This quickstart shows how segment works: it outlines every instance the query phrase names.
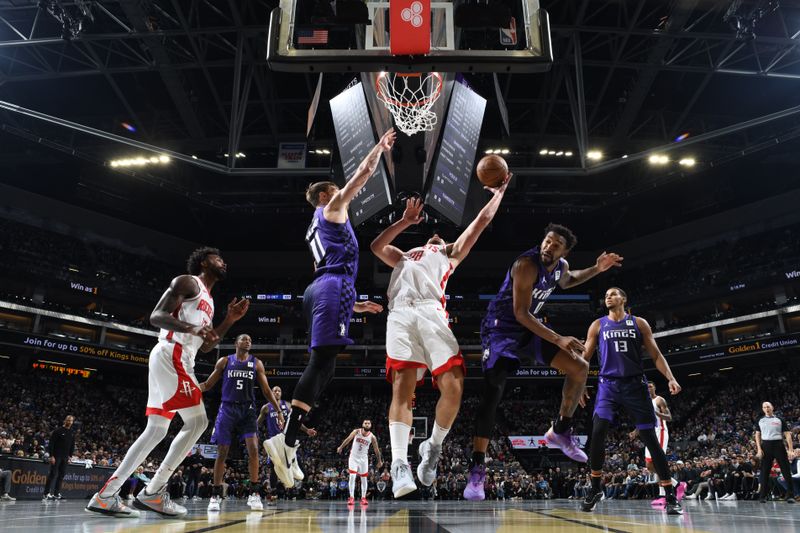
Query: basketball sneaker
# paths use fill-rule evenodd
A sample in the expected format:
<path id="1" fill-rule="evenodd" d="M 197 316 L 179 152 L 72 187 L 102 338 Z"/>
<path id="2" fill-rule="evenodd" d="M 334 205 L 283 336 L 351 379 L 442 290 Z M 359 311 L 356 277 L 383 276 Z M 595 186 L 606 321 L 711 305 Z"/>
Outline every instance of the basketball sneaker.
<path id="1" fill-rule="evenodd" d="M 118 494 L 105 498 L 101 497 L 99 493 L 95 493 L 88 504 L 84 509 L 89 512 L 113 516 L 119 518 L 139 518 L 140 512 L 123 504 L 121 499 Z"/>
<path id="2" fill-rule="evenodd" d="M 296 454 L 297 448 L 288 446 L 285 442 L 285 434 L 279 433 L 273 437 L 264 441 L 263 445 L 265 450 L 272 462 L 277 476 L 281 482 L 287 489 L 294 486 L 295 480 L 292 471 L 293 461 L 296 461 Z"/>
<path id="3" fill-rule="evenodd" d="M 596 492 L 592 493 L 591 490 L 587 495 L 582 503 L 582 510 L 585 512 L 592 512 L 603 497 L 603 492 Z"/>
<path id="4" fill-rule="evenodd" d="M 477 501 L 481 501 L 485 499 L 484 485 L 486 474 L 485 465 L 476 465 L 471 468 L 469 480 L 464 490 L 463 495 L 466 500 Z"/>
<path id="5" fill-rule="evenodd" d="M 366 497 L 362 497 L 360 501 L 361 506 L 363 506 L 365 507 L 369 505 L 369 503 Z"/>
<path id="6" fill-rule="evenodd" d="M 353 506 L 355 504 L 355 500 L 354 497 L 349 497 L 347 501 L 347 505 L 349 506 Z"/>
<path id="7" fill-rule="evenodd" d="M 207 510 L 209 512 L 220 512 L 221 497 L 214 495 L 210 499 Z"/>
<path id="8" fill-rule="evenodd" d="M 133 503 L 134 507 L 143 510 L 153 511 L 163 516 L 173 518 L 178 518 L 187 514 L 186 508 L 172 501 L 168 492 L 165 486 L 162 490 L 154 494 L 147 494 L 147 486 L 140 491 Z"/>
<path id="9" fill-rule="evenodd" d="M 391 471 L 391 477 L 393 482 L 392 487 L 394 497 L 399 498 L 408 494 L 417 489 L 416 485 L 413 479 L 410 467 L 407 463 L 401 460 L 397 460 L 392 464 Z"/>
<path id="10" fill-rule="evenodd" d="M 422 442 L 419 447 L 419 453 L 421 460 L 417 468 L 417 475 L 420 482 L 425 486 L 431 486 L 436 478 L 437 470 L 437 466 L 441 453 L 442 449 L 441 445 L 436 445 L 428 439 Z"/>
<path id="11" fill-rule="evenodd" d="M 566 455 L 572 460 L 587 463 L 588 457 L 580 448 L 580 443 L 577 437 L 573 435 L 572 429 L 565 433 L 561 434 L 555 432 L 552 426 L 545 435 L 545 439 L 549 447 L 559 448 Z"/>
<path id="12" fill-rule="evenodd" d="M 15 498 L 9 495 L 11 494 L 5 493 L 1 496 L 0 495 L 0 500 L 5 501 L 16 501 L 16 498 Z"/>
<path id="13" fill-rule="evenodd" d="M 301 469 L 298 461 L 295 456 L 291 466 L 291 473 L 294 480 L 298 481 L 302 481 L 304 478 L 304 474 Z"/>
<path id="14" fill-rule="evenodd" d="M 665 505 L 666 514 L 671 515 L 682 515 L 683 513 L 682 508 L 680 504 L 673 495 L 666 497 L 666 507 Z"/>
<path id="15" fill-rule="evenodd" d="M 258 511 L 262 511 L 264 507 L 263 508 L 263 503 L 259 494 L 253 493 L 248 497 L 247 504 L 251 510 Z"/>

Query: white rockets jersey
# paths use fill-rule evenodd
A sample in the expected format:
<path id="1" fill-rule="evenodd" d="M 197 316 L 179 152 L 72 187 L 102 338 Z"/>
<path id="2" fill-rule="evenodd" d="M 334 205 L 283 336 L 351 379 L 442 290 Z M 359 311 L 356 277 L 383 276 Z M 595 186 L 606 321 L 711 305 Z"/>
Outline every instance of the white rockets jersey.
<path id="1" fill-rule="evenodd" d="M 372 441 L 372 436 L 371 432 L 363 435 L 361 429 L 358 429 L 356 435 L 352 442 L 352 446 L 350 452 L 350 457 L 357 458 L 368 458 L 369 447 Z"/>
<path id="2" fill-rule="evenodd" d="M 199 277 L 193 276 L 200 289 L 200 293 L 193 298 L 184 300 L 173 312 L 173 316 L 182 321 L 198 326 L 204 326 L 212 324 L 214 313 L 214 302 L 208 290 Z M 159 335 L 159 341 L 180 343 L 193 359 L 203 342 L 203 339 L 195 335 L 161 329 Z"/>
<path id="3" fill-rule="evenodd" d="M 404 253 L 403 258 L 393 269 L 388 288 L 389 309 L 411 303 L 438 302 L 445 307 L 445 287 L 452 269 L 445 247 L 437 245 L 426 245 L 423 247 L 415 248 Z"/>
<path id="4" fill-rule="evenodd" d="M 664 432 L 668 431 L 667 422 L 663 420 L 656 415 L 656 430 L 660 430 L 663 428 Z M 658 397 L 651 400 L 655 412 L 659 412 L 656 403 Z"/>

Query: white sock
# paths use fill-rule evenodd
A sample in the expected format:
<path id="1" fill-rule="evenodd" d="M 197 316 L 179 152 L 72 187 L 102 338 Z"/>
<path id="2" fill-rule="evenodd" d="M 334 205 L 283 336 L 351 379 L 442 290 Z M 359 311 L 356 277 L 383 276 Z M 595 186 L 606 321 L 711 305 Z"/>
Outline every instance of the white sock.
<path id="1" fill-rule="evenodd" d="M 392 457 L 392 463 L 401 460 L 406 463 L 407 461 L 409 441 L 411 426 L 401 422 L 390 422 L 389 427 L 391 447 Z"/>
<path id="2" fill-rule="evenodd" d="M 145 429 L 128 450 L 124 458 L 107 483 L 99 492 L 100 497 L 110 497 L 117 493 L 124 483 L 160 442 L 166 437 L 170 423 L 167 418 L 157 415 L 150 415 Z"/>
<path id="3" fill-rule="evenodd" d="M 350 498 L 354 498 L 355 492 L 356 483 L 356 479 L 357 475 L 350 472 L 349 477 L 348 487 L 349 489 L 349 494 Z"/>
<path id="4" fill-rule="evenodd" d="M 678 481 L 674 478 L 671 478 L 671 482 L 673 487 L 676 487 L 678 485 Z"/>
<path id="5" fill-rule="evenodd" d="M 203 404 L 191 408 L 178 411 L 185 424 L 173 440 L 165 457 L 145 490 L 145 494 L 154 494 L 158 492 L 165 486 L 172 474 L 187 456 L 192 447 L 206 429 L 208 421 Z"/>
<path id="6" fill-rule="evenodd" d="M 666 494 L 665 490 L 663 486 L 659 485 L 659 496 L 665 496 Z"/>
<path id="7" fill-rule="evenodd" d="M 438 423 L 434 422 L 433 428 L 431 436 L 431 442 L 436 445 L 441 446 L 445 438 L 449 432 L 451 428 L 445 428 L 441 427 Z"/>
<path id="8" fill-rule="evenodd" d="M 368 486 L 368 477 L 366 476 L 361 476 L 361 498 L 366 498 Z"/>

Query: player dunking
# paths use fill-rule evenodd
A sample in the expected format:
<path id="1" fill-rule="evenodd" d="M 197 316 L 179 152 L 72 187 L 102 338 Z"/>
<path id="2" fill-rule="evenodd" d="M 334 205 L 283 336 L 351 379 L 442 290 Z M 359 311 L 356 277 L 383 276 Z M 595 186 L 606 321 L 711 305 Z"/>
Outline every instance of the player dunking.
<path id="1" fill-rule="evenodd" d="M 207 510 L 213 512 L 219 511 L 223 490 L 222 484 L 225 468 L 225 463 L 235 432 L 245 443 L 247 448 L 250 489 L 247 505 L 254 510 L 264 510 L 260 495 L 257 423 L 254 402 L 254 391 L 256 382 L 269 402 L 277 407 L 278 403 L 269 386 L 262 361 L 249 354 L 252 343 L 250 336 L 242 333 L 236 339 L 236 353 L 220 358 L 215 365 L 214 370 L 204 383 L 199 384 L 201 392 L 209 391 L 221 378 L 223 382 L 221 403 L 211 438 L 212 443 L 217 444 L 218 450 L 214 465 L 212 494 Z M 283 427 L 284 417 L 279 412 L 278 423 Z"/>
<path id="2" fill-rule="evenodd" d="M 497 407 L 500 403 L 508 376 L 513 374 L 520 365 L 521 359 L 534 359 L 536 363 L 558 369 L 566 375 L 559 414 L 545 436 L 549 446 L 560 448 L 570 459 L 585 462 L 587 457 L 572 434 L 571 421 L 585 385 L 588 374 L 588 362 L 582 358 L 584 347 L 575 337 L 561 336 L 544 325 L 536 316 L 557 286 L 564 288 L 574 287 L 615 266 L 621 266 L 622 257 L 604 252 L 598 257 L 595 265 L 583 270 L 571 271 L 565 257 L 578 241 L 572 231 L 562 225 L 550 224 L 545 230 L 545 237 L 539 246 L 523 253 L 510 268 L 498 293 L 490 304 L 481 328 L 483 348 L 484 394 L 476 412 L 475 431 L 469 481 L 464 491 L 465 500 L 484 500 L 485 456 L 495 419 Z"/>
<path id="3" fill-rule="evenodd" d="M 457 341 L 450 328 L 446 309 L 445 287 L 454 270 L 467 256 L 483 231 L 494 218 L 508 184 L 508 177 L 501 186 L 490 191 L 494 194 L 475 219 L 454 242 L 448 244 L 436 234 L 425 245 L 404 252 L 391 244 L 405 229 L 420 222 L 423 205 L 420 199 L 408 199 L 402 219 L 387 228 L 372 242 L 371 250 L 393 270 L 388 287 L 389 313 L 387 324 L 386 360 L 387 378 L 392 384 L 392 400 L 389 411 L 389 426 L 392 454 L 392 489 L 396 499 L 417 489 L 407 459 L 410 431 L 413 418 L 411 403 L 416 385 L 421 383 L 427 370 L 431 372 L 434 382 L 440 393 L 431 437 L 419 445 L 421 461 L 416 471 L 422 485 L 429 486 L 434 482 L 443 441 L 453 424 L 460 408 L 465 372 L 464 361 Z"/>
<path id="4" fill-rule="evenodd" d="M 358 265 L 358 242 L 348 216 L 348 206 L 376 170 L 382 154 L 392 149 L 397 134 L 390 128 L 360 164 L 355 173 L 341 190 L 333 182 L 321 182 L 310 185 L 305 198 L 316 208 L 306 235 L 306 241 L 315 260 L 314 280 L 305 291 L 303 303 L 310 334 L 310 355 L 309 362 L 295 388 L 290 417 L 285 431 L 265 441 L 264 446 L 272 461 L 277 474 L 284 486 L 291 487 L 296 476 L 292 471 L 296 470 L 297 434 L 312 405 L 333 377 L 336 356 L 343 348 L 353 342 L 348 336 L 350 320 L 354 311 L 376 313 L 382 311 L 382 306 L 371 302 L 356 302 L 355 282 Z"/>
<path id="5" fill-rule="evenodd" d="M 348 505 L 354 505 L 355 487 L 356 476 L 361 478 L 361 498 L 360 503 L 364 506 L 368 505 L 367 495 L 369 468 L 369 448 L 371 444 L 377 457 L 377 469 L 381 468 L 383 464 L 381 452 L 375 435 L 371 433 L 371 420 L 365 418 L 361 428 L 353 430 L 337 449 L 337 453 L 341 453 L 348 443 L 353 442 L 349 456 L 348 465 L 349 479 L 348 483 L 349 493 Z"/>
<path id="6" fill-rule="evenodd" d="M 283 428 L 283 423 L 279 421 L 283 418 L 288 420 L 291 409 L 289 403 L 282 399 L 282 389 L 277 385 L 272 388 L 273 394 L 278 403 L 279 410 L 271 403 L 264 404 L 261 409 L 257 422 L 259 428 L 264 420 L 267 419 L 267 440 L 280 433 Z M 270 484 L 272 491 L 270 499 L 274 498 L 278 480 L 274 466 L 270 471 Z M 305 478 L 297 462 L 295 462 L 292 469 L 292 473 L 295 480 L 300 481 Z M 310 437 L 315 437 L 317 434 L 316 430 L 308 428 L 302 424 L 300 429 Z"/>
<path id="7" fill-rule="evenodd" d="M 650 327 L 646 320 L 627 313 L 624 308 L 628 298 L 622 289 L 612 287 L 605 292 L 605 304 L 608 309 L 608 315 L 592 322 L 588 330 L 584 356 L 588 364 L 597 348 L 599 352 L 600 364 L 598 389 L 594 412 L 590 451 L 590 462 L 592 487 L 581 507 L 586 512 L 591 512 L 602 498 L 601 482 L 603 465 L 605 457 L 605 442 L 608 429 L 619 409 L 625 409 L 634 422 L 640 438 L 650 452 L 652 463 L 660 479 L 659 483 L 666 492 L 666 514 L 681 514 L 682 510 L 673 490 L 667 459 L 656 435 L 656 418 L 643 369 L 643 350 L 647 351 L 653 360 L 655 366 L 668 381 L 671 394 L 678 394 L 681 388 L 675 379 L 667 362 L 657 346 Z M 586 396 L 582 395 L 581 404 L 585 403 Z"/>
<path id="8" fill-rule="evenodd" d="M 100 491 L 93 496 L 86 508 L 87 511 L 119 517 L 137 517 L 140 513 L 122 504 L 118 494 L 123 484 L 166 435 L 172 418 L 178 413 L 183 421 L 183 425 L 149 484 L 140 492 L 134 502 L 135 507 L 156 512 L 167 517 L 179 517 L 186 514 L 186 508 L 171 501 L 167 488 L 169 477 L 180 464 L 206 428 L 208 423 L 201 392 L 194 374 L 194 364 L 197 351 L 210 352 L 235 322 L 245 315 L 249 307 L 249 300 L 233 300 L 228 304 L 226 317 L 216 329 L 212 328 L 214 305 L 211 291 L 216 282 L 225 279 L 227 267 L 216 248 L 200 248 L 193 252 L 187 262 L 188 275 L 175 277 L 157 304 L 150 317 L 151 325 L 161 328 L 159 341 L 151 351 L 149 358 L 148 397 L 146 413 L 148 418 L 145 430 L 131 446 L 120 465 Z"/>

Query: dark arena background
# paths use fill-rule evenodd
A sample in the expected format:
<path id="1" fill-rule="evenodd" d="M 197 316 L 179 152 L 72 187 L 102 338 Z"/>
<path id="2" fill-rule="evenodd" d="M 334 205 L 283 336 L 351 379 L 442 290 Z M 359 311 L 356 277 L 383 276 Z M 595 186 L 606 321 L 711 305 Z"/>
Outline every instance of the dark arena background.
<path id="1" fill-rule="evenodd" d="M 437 1 L 287 0 L 0 0 L 0 379 L 0 530 L 9 532 L 416 531 L 799 532 L 800 528 L 800 336 L 800 2 L 793 0 L 540 0 Z M 511 312 L 511 322 L 523 315 L 583 344 L 592 321 L 608 315 L 606 290 L 618 286 L 628 297 L 623 309 L 646 320 L 682 391 L 674 395 L 646 349 L 642 369 L 669 408 L 669 441 L 665 451 L 680 503 L 658 505 L 660 479 L 646 468 L 645 448 L 624 408 L 608 430 L 599 488 L 593 485 L 589 463 L 572 460 L 546 438 L 568 388 L 562 372 L 527 359 L 509 372 L 485 455 L 485 479 L 477 483 L 473 439 L 488 389 L 482 366 L 493 352 L 482 341 L 482 323 L 516 257 L 542 243 L 549 223 L 567 226 L 578 238 L 567 258 L 575 286 L 537 285 L 532 294 L 547 305 Z M 417 490 L 397 499 L 388 414 L 393 392 L 387 373 L 390 268 L 372 252 L 370 243 L 391 224 L 403 224 L 406 199 L 424 202 L 420 220 L 393 241 L 401 251 L 424 245 L 434 234 L 452 244 L 474 219 L 486 226 L 467 258 L 432 291 L 447 290 L 440 306 L 466 364 L 461 409 L 441 446 L 434 482 L 426 487 L 417 477 L 421 443 L 435 443 L 436 390 L 428 374 L 414 395 L 408 462 Z M 332 334 L 348 331 L 353 345 L 334 347 L 335 369 L 315 376 L 315 396 L 295 455 L 305 477 L 286 488 L 265 447 L 267 424 L 261 424 L 250 451 L 235 433 L 220 479 L 212 474 L 219 449 L 212 435 L 223 402 L 221 382 L 201 393 L 209 426 L 187 444 L 186 409 L 182 405 L 162 439 L 117 482 L 112 476 L 148 423 L 154 379 L 179 387 L 173 397 L 198 398 L 218 359 L 234 353 L 237 336 L 249 334 L 251 361 L 290 402 L 305 370 L 314 375 L 304 303 L 317 307 L 329 295 L 347 312 Z M 190 350 L 165 331 L 159 342 L 154 309 L 194 249 L 216 247 L 228 270 L 212 290 L 219 344 L 207 336 L 190 369 Z M 359 247 L 353 294 L 306 291 L 319 268 L 334 262 L 305 193 L 314 182 L 333 181 L 342 196 L 365 170 L 359 164 L 393 125 L 398 139 L 374 161 L 363 188 L 343 204 Z M 576 350 L 566 358 L 592 357 L 586 380 L 587 403 L 566 420 L 584 453 L 591 454 L 595 400 L 602 387 L 598 356 Z M 366 489 L 350 479 L 347 436 L 369 418 L 384 464 L 370 448 Z M 474 170 L 484 155 L 501 155 L 512 174 L 493 217 L 482 211 L 495 193 L 484 189 Z M 190 281 L 190 290 L 156 322 L 186 320 L 200 284 Z M 170 451 L 195 442 L 182 462 L 158 471 Z M 382 311 L 350 315 L 351 295 L 358 307 L 373 301 Z M 465 501 L 464 491 L 483 482 L 484 501 Z M 108 500 L 93 498 L 109 481 L 123 484 Z M 250 306 L 237 322 L 228 303 L 242 298 Z M 413 346 L 431 346 L 442 339 L 431 333 L 416 335 Z M 114 504 L 139 516 L 85 511 Z M 785 453 L 791 479 L 770 458 Z M 256 383 L 254 413 L 268 402 Z M 614 267 L 597 258 L 605 252 L 622 256 Z M 253 449 L 258 451 L 257 480 L 248 468 Z M 175 517 L 146 505 L 187 509 Z M 761 412 L 765 401 L 774 406 L 775 419 Z M 350 482 L 359 500 L 348 506 Z"/>

